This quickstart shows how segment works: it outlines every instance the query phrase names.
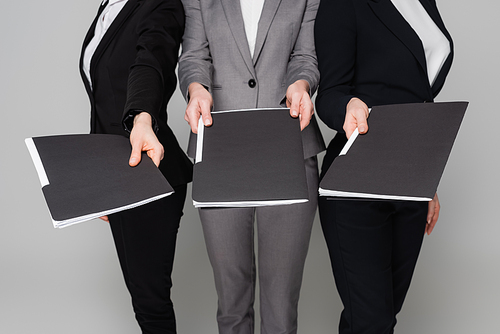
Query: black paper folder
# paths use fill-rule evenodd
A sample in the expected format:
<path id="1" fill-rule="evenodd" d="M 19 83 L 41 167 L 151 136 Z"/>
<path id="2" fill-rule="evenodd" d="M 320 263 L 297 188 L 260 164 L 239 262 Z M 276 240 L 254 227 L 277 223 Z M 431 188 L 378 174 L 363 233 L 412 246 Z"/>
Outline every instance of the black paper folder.
<path id="1" fill-rule="evenodd" d="M 308 202 L 308 195 L 299 120 L 291 117 L 288 109 L 282 108 L 274 109 L 254 109 L 212 112 L 213 125 L 205 128 L 201 122 L 198 128 L 197 147 L 193 180 L 193 202 L 196 207 L 250 207 Z"/>
<path id="2" fill-rule="evenodd" d="M 86 134 L 88 135 L 67 135 L 27 138 L 26 143 L 37 171 L 42 186 L 42 190 L 50 212 L 55 227 L 60 228 L 145 204 L 170 195 L 173 190 L 151 159 L 144 154 L 139 165 L 131 168 L 128 164 L 131 148 L 128 138 L 116 135 Z"/>
<path id="3" fill-rule="evenodd" d="M 365 134 L 357 136 L 357 129 L 349 140 L 340 154 L 334 161 L 320 183 L 319 193 L 323 196 L 329 196 L 359 198 L 428 201 L 434 197 L 440 180 L 469 102 L 442 102 L 440 103 L 425 103 L 376 106 L 371 109 L 369 120 L 369 131 Z"/>

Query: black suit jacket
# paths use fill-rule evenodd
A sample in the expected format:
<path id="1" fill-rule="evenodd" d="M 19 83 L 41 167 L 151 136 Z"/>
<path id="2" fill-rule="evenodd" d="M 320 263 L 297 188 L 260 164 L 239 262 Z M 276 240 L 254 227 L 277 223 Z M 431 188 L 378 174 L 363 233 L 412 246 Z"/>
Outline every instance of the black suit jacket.
<path id="1" fill-rule="evenodd" d="M 419 0 L 425 9 L 450 42 L 451 51 L 432 87 L 429 83 L 424 52 L 421 41 L 415 32 L 395 7 L 390 0 L 321 0 L 315 23 L 315 39 L 320 75 L 320 81 L 316 103 L 316 108 L 319 116 L 329 127 L 339 131 L 330 144 L 323 166 L 324 171 L 338 154 L 347 140 L 343 128 L 347 104 L 352 97 L 358 97 L 370 107 L 378 105 L 432 101 L 442 88 L 453 59 L 453 46 L 451 37 L 446 29 L 438 11 L 435 0 Z"/>
<path id="2" fill-rule="evenodd" d="M 330 127 L 342 133 L 346 107 L 351 97 L 358 97 L 370 107 L 376 105 L 432 101 L 441 89 L 451 65 L 453 54 L 453 45 L 451 44 L 451 52 L 441 70 L 433 86 L 429 84 L 424 51 L 420 39 L 390 0 L 323 0 L 320 5 L 315 24 L 315 40 L 321 78 L 316 105 L 320 118 Z M 419 0 L 427 12 L 451 43 L 451 38 L 442 21 L 434 0 Z"/>
<path id="3" fill-rule="evenodd" d="M 175 69 L 177 62 L 180 43 L 184 28 L 184 12 L 180 0 L 129 0 L 109 28 L 97 48 L 91 60 L 90 70 L 92 90 L 82 68 L 83 54 L 88 44 L 93 38 L 97 20 L 104 8 L 101 6 L 84 40 L 80 61 L 80 70 L 91 104 L 91 133 L 119 134 L 125 136 L 130 135 L 125 131 L 122 121 L 128 114 L 137 110 L 142 110 L 151 114 L 154 120 L 157 137 L 164 147 L 165 153 L 159 168 L 172 186 L 189 183 L 192 176 L 192 164 L 180 147 L 173 133 L 167 124 L 167 104 L 176 87 Z"/>

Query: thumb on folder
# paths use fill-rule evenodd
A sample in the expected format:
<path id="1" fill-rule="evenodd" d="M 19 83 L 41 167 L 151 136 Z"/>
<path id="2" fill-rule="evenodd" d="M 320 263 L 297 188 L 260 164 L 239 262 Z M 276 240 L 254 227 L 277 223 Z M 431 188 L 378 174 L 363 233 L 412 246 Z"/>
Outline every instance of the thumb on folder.
<path id="1" fill-rule="evenodd" d="M 358 98 L 354 97 L 349 102 L 346 107 L 346 114 L 344 123 L 343 128 L 345 132 L 348 140 L 352 134 L 357 127 L 360 134 L 367 133 L 368 129 L 367 119 L 369 115 L 369 110 L 367 105 L 363 101 Z"/>
<path id="2" fill-rule="evenodd" d="M 309 84 L 306 80 L 300 79 L 295 82 L 288 87 L 286 94 L 286 104 L 290 111 L 291 116 L 295 118 L 299 116 L 300 122 L 301 130 L 308 126 L 312 117 L 314 113 L 314 107 L 309 94 L 310 89 Z"/>
<path id="3" fill-rule="evenodd" d="M 152 128 L 152 120 L 150 115 L 146 112 L 142 112 L 135 117 L 134 121 L 134 125 L 131 131 L 130 138 L 132 149 L 131 155 L 129 161 L 129 165 L 133 167 L 139 164 L 141 160 L 141 155 L 143 151 L 146 151 L 148 156 L 153 160 L 154 164 L 158 167 L 164 155 L 164 149 L 155 134 Z"/>
<path id="4" fill-rule="evenodd" d="M 184 120 L 185 119 L 191 127 L 191 131 L 196 134 L 198 133 L 198 122 L 200 117 L 201 117 L 205 126 L 209 126 L 212 125 L 212 121 L 211 112 L 213 105 L 213 100 L 211 95 L 209 91 L 204 86 L 196 82 L 194 82 L 189 85 L 188 89 L 188 93 L 189 99 L 188 104 L 186 108 Z"/>

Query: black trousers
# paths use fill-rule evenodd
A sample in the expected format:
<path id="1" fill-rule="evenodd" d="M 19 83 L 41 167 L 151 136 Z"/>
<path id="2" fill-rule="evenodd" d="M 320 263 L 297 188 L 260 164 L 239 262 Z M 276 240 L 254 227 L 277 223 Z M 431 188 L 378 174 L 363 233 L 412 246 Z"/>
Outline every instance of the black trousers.
<path id="1" fill-rule="evenodd" d="M 396 316 L 401 309 L 410 284 L 422 243 L 425 229 L 428 202 L 340 200 L 319 197 L 319 210 L 322 227 L 327 244 L 338 292 L 344 305 L 339 326 L 339 334 L 393 334 L 396 323 Z"/>
<path id="2" fill-rule="evenodd" d="M 110 224 L 121 267 L 126 285 L 130 293 L 136 318 L 143 334 L 176 334 L 176 325 L 173 304 L 170 298 L 170 290 L 172 286 L 171 275 L 174 257 L 177 234 L 186 195 L 186 185 L 174 187 L 175 193 L 167 197 L 139 207 L 118 213 L 109 216 Z"/>

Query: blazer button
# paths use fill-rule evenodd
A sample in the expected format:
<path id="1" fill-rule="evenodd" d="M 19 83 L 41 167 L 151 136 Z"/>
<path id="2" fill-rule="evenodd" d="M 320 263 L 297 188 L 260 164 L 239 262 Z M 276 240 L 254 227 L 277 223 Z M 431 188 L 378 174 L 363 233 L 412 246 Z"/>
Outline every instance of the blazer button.
<path id="1" fill-rule="evenodd" d="M 256 85 L 256 81 L 254 79 L 250 79 L 248 82 L 248 86 L 251 88 L 254 88 Z"/>

